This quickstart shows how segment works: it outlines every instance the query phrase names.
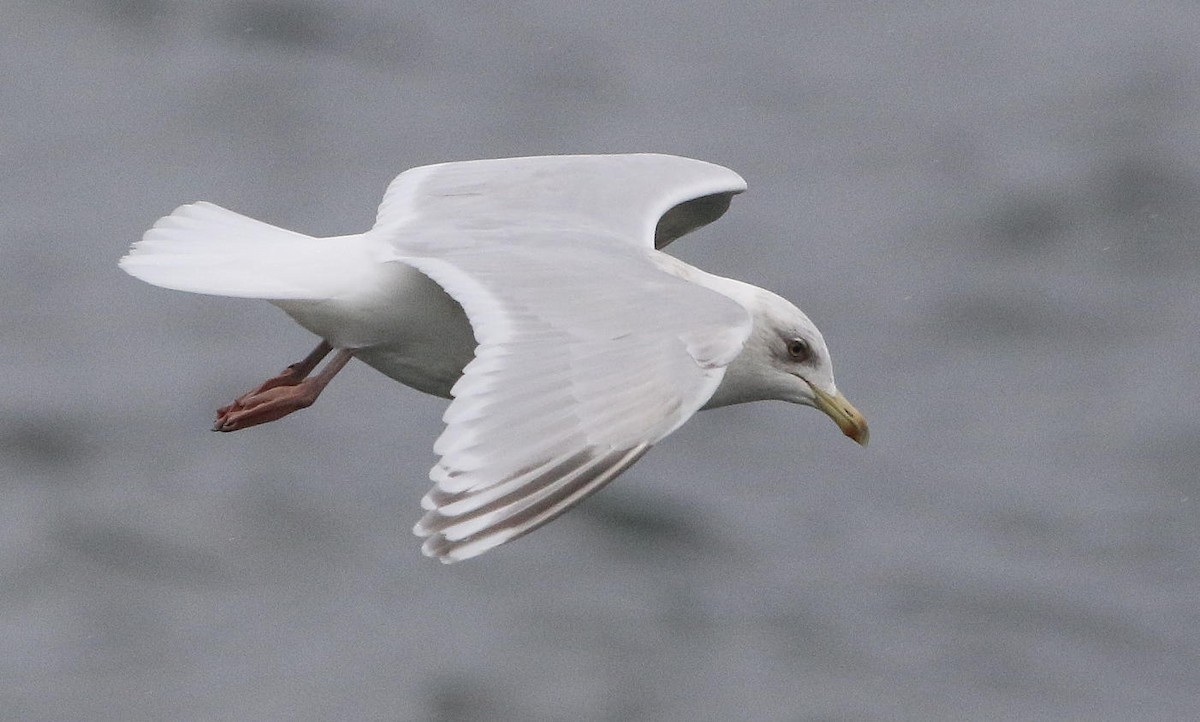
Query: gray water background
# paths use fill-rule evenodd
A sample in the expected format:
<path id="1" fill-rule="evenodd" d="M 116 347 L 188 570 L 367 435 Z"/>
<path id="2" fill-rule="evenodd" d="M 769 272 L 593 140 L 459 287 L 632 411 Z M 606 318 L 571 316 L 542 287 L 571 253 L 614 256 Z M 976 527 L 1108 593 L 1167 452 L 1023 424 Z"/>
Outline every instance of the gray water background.
<path id="1" fill-rule="evenodd" d="M 1200 294 L 1200 6 L 1192 2 L 459 3 L 7 0 L 0 15 L 0 717 L 17 720 L 1184 720 L 1200 718 L 1200 379 L 1196 357 Z M 400 170 L 429 162 L 526 154 L 626 151 L 674 152 L 732 166 L 752 185 L 720 222 L 671 246 L 685 261 L 786 294 L 821 324 L 835 356 L 839 385 L 872 421 L 872 446 L 860 450 L 818 413 L 779 403 L 702 413 L 601 494 L 548 527 L 472 562 L 446 568 L 422 557 L 411 534 L 444 404 L 352 364 L 313 408 L 278 423 L 227 436 L 207 432 L 215 408 L 305 353 L 315 341 L 268 304 L 167 292 L 125 277 L 114 262 L 158 216 L 200 198 L 306 233 L 333 235 L 367 229 L 385 184 Z"/>

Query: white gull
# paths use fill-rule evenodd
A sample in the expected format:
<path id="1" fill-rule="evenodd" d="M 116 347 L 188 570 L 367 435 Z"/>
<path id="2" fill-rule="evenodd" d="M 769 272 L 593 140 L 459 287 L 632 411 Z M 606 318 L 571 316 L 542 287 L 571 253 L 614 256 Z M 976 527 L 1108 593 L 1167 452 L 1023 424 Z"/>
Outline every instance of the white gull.
<path id="1" fill-rule="evenodd" d="M 320 239 L 282 229 L 204 202 L 182 206 L 156 223 L 119 263 L 126 272 L 151 284 L 183 291 L 269 300 L 323 340 L 309 356 L 219 411 L 215 430 L 232 431 L 274 420 L 311 404 L 329 381 L 352 357 L 419 391 L 453 399 L 444 416 L 446 427 L 433 448 L 441 458 L 429 474 L 434 486 L 421 501 L 426 513 L 415 527 L 426 554 L 447 562 L 473 557 L 547 523 L 605 485 L 700 409 L 771 398 L 816 407 L 830 416 L 848 437 L 866 445 L 867 423 L 836 389 L 827 344 L 809 318 L 787 300 L 755 286 L 703 272 L 660 251 L 678 237 L 719 217 L 746 184 L 734 171 L 701 161 L 655 154 L 532 157 L 448 163 L 411 169 L 396 178 L 386 192 L 373 229 L 359 234 Z M 336 348 L 333 359 L 313 375 L 321 360 Z"/>

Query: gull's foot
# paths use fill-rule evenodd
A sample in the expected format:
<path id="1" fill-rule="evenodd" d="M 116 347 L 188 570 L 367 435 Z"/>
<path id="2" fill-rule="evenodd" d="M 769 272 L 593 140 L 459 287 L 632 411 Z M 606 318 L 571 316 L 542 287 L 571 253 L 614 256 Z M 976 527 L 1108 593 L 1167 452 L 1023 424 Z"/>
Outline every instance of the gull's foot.
<path id="1" fill-rule="evenodd" d="M 312 405 L 319 394 L 322 387 L 314 379 L 294 383 L 289 385 L 276 385 L 255 391 L 240 397 L 231 404 L 218 410 L 217 418 L 213 427 L 213 431 L 230 432 L 277 420 L 289 414 Z"/>
<path id="2" fill-rule="evenodd" d="M 218 409 L 213 430 L 223 432 L 234 431 L 277 420 L 294 412 L 312 405 L 323 390 L 332 379 L 352 357 L 350 350 L 341 349 L 321 372 L 310 378 L 308 376 L 318 364 L 332 349 L 328 342 L 323 342 L 304 360 L 288 367 L 278 375 L 268 380 L 252 391 L 239 397 L 230 404 Z"/>
<path id="3" fill-rule="evenodd" d="M 296 385 L 303 381 L 311 371 L 312 366 L 307 366 L 303 361 L 289 366 L 276 376 L 269 379 L 255 389 L 240 396 L 230 404 L 222 407 L 217 410 L 218 423 L 222 417 L 234 411 L 245 408 L 253 404 L 254 399 L 268 390 L 279 387 Z"/>

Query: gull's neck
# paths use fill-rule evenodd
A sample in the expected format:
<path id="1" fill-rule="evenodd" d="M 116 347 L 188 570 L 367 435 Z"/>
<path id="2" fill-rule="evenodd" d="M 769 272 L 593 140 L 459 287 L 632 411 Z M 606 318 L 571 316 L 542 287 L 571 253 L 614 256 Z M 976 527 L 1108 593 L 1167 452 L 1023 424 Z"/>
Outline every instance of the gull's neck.
<path id="1" fill-rule="evenodd" d="M 717 292 L 735 301 L 753 315 L 756 297 L 762 293 L 762 289 L 747 283 L 709 273 L 667 254 L 658 252 L 653 259 L 660 269 L 682 279 Z"/>
<path id="2" fill-rule="evenodd" d="M 755 335 L 762 331 L 758 326 L 759 311 L 763 289 L 740 281 L 711 274 L 665 254 L 658 254 L 656 261 L 661 269 L 682 279 L 712 290 L 733 300 L 746 310 L 754 326 L 747 344 L 752 347 L 755 343 Z M 746 402 L 769 399 L 777 397 L 774 387 L 764 381 L 762 370 L 756 363 L 753 353 L 747 353 L 745 348 L 726 368 L 720 384 L 702 408 L 707 409 Z"/>

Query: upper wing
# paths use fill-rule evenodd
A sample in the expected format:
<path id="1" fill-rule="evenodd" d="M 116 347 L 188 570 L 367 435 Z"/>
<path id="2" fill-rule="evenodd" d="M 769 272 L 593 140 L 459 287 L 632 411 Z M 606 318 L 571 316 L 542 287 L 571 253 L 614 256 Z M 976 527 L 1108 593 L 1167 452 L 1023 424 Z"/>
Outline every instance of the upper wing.
<path id="1" fill-rule="evenodd" d="M 747 184 L 738 174 L 724 167 L 692 159 L 656 154 L 624 154 L 529 157 L 458 162 L 414 168 L 399 175 L 390 185 L 379 208 L 375 229 L 386 232 L 417 226 L 472 229 L 504 227 L 565 227 L 585 229 L 661 248 L 682 235 L 717 219 L 728 207 L 732 196 L 745 190 Z"/>
<path id="2" fill-rule="evenodd" d="M 429 474 L 435 485 L 422 501 L 427 512 L 413 530 L 425 540 L 422 551 L 446 562 L 472 557 L 548 522 L 614 478 L 654 444 L 684 422 L 709 399 L 750 332 L 750 315 L 734 301 L 657 269 L 647 257 L 648 249 L 578 233 L 531 231 L 514 238 L 512 230 L 496 230 L 430 244 L 438 254 L 400 259 L 428 274 L 465 308 L 479 343 L 475 357 L 453 389 L 454 400 L 444 415 L 447 427 L 434 446 L 441 459 Z"/>

